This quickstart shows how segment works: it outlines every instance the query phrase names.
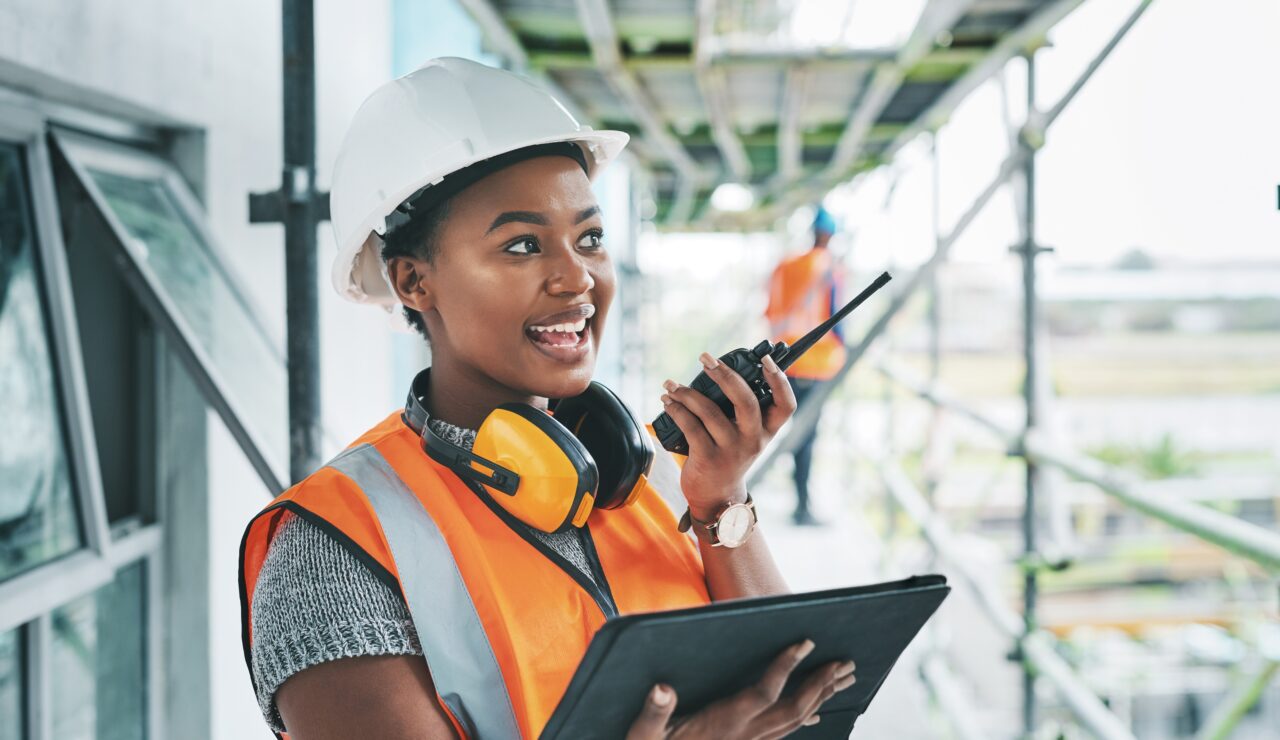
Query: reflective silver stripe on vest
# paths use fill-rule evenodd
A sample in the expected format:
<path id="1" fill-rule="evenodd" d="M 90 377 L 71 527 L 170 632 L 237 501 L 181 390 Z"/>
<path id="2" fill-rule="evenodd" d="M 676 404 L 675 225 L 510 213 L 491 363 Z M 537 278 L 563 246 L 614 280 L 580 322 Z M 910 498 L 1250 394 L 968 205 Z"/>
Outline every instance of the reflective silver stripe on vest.
<path id="1" fill-rule="evenodd" d="M 436 690 L 470 738 L 501 740 L 521 737 L 514 711 L 497 661 L 451 551 L 436 523 L 384 457 L 373 446 L 363 445 L 347 451 L 328 464 L 354 481 L 371 503 L 389 545 Z"/>

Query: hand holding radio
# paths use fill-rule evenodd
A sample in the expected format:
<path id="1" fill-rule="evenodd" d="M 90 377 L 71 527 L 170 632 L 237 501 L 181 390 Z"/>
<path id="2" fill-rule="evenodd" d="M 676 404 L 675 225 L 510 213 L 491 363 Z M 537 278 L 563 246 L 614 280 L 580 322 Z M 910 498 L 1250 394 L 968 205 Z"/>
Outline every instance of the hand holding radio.
<path id="1" fill-rule="evenodd" d="M 663 397 L 664 411 L 653 422 L 654 430 L 664 449 L 689 456 L 680 479 L 694 518 L 705 518 L 707 511 L 699 511 L 697 504 L 714 507 L 726 501 L 746 498 L 742 484 L 747 468 L 796 409 L 796 400 L 784 373 L 790 365 L 852 311 L 892 279 L 886 271 L 876 278 L 870 285 L 826 321 L 788 347 L 785 342 L 762 341 L 751 349 L 737 348 L 715 360 L 705 353 L 701 356 L 704 368 L 687 387 L 668 381 L 664 385 L 668 393 Z"/>
<path id="2" fill-rule="evenodd" d="M 704 352 L 700 359 L 704 366 L 693 386 L 681 386 L 668 380 L 663 398 L 664 414 L 681 433 L 689 458 L 682 468 L 681 487 L 689 503 L 691 516 L 700 520 L 710 519 L 726 501 L 740 501 L 746 498 L 744 477 L 751 464 L 796 409 L 795 396 L 785 376 L 771 359 L 766 361 L 773 367 L 763 372 L 760 382 L 774 401 L 766 407 L 757 402 L 758 395 L 743 376 L 730 365 L 731 354 L 717 360 Z M 730 413 L 725 413 L 722 403 L 728 405 Z"/>

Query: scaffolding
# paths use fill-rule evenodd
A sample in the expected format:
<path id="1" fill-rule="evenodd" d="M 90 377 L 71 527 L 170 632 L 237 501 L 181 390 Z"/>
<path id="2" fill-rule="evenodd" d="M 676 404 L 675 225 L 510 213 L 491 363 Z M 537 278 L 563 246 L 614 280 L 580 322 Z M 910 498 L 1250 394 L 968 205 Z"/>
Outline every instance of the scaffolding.
<path id="1" fill-rule="evenodd" d="M 899 466 L 894 441 L 888 441 L 886 454 L 874 461 L 889 502 L 897 506 L 919 529 L 935 562 L 973 596 L 987 620 L 1014 645 L 1009 657 L 1022 664 L 1022 735 L 1029 738 L 1038 730 L 1037 682 L 1047 682 L 1081 725 L 1098 738 L 1133 739 L 1132 731 L 1083 680 L 1059 652 L 1057 639 L 1037 625 L 1038 574 L 1044 569 L 1064 567 L 1058 553 L 1038 540 L 1037 504 L 1042 498 L 1042 478 L 1047 471 L 1056 471 L 1092 485 L 1125 506 L 1255 563 L 1273 580 L 1280 576 L 1280 534 L 1201 505 L 1153 496 L 1123 472 L 1087 456 L 1059 446 L 1045 434 L 1043 419 L 1047 382 L 1045 357 L 1037 337 L 1042 332 L 1035 258 L 1048 250 L 1036 241 L 1035 160 L 1045 134 L 1151 4 L 1141 1 L 1058 101 L 1044 111 L 1036 107 L 1035 53 L 1039 43 L 1030 43 L 1018 50 L 1026 58 L 1028 106 L 1024 123 L 1016 132 L 1015 144 L 996 175 L 947 233 L 938 236 L 933 254 L 902 285 L 860 341 L 850 347 L 845 364 L 830 383 L 816 391 L 750 473 L 747 485 L 757 485 L 776 460 L 794 450 L 816 423 L 821 409 L 855 365 L 874 348 L 884 351 L 893 319 L 919 290 L 927 292 L 928 378 L 918 378 L 888 359 L 878 362 L 878 369 L 888 381 L 931 404 L 935 413 L 956 413 L 990 432 L 1010 453 L 1026 463 L 1022 515 L 1022 613 L 1015 613 L 984 573 L 976 573 L 949 528 L 933 508 L 932 493 L 938 475 L 927 462 L 924 467 L 925 492 L 921 492 Z M 936 273 L 957 240 L 1001 188 L 1012 183 L 1018 187 L 1019 242 L 1010 249 L 1021 261 L 1022 305 L 1023 424 L 1012 430 L 952 397 L 939 383 L 941 322 Z M 1197 738 L 1227 738 L 1279 670 L 1275 659 L 1259 655 L 1248 674 L 1209 717 Z M 921 677 L 959 738 L 983 737 L 972 708 L 964 699 L 942 654 L 934 649 L 921 661 Z M 930 425 L 925 444 L 926 451 L 936 443 L 937 423 Z M 937 223 L 936 145 L 933 149 L 935 225 Z M 892 429 L 893 405 L 888 403 L 888 428 Z"/>

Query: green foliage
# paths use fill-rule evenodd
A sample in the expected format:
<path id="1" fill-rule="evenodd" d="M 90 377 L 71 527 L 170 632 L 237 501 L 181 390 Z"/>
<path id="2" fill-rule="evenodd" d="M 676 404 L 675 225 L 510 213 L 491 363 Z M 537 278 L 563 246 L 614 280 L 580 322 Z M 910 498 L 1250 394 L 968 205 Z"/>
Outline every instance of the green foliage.
<path id="1" fill-rule="evenodd" d="M 1196 452 L 1179 448 L 1171 433 L 1166 433 L 1152 446 L 1110 444 L 1090 451 L 1091 455 L 1104 463 L 1138 472 L 1148 479 L 1164 479 L 1197 474 L 1201 456 Z"/>

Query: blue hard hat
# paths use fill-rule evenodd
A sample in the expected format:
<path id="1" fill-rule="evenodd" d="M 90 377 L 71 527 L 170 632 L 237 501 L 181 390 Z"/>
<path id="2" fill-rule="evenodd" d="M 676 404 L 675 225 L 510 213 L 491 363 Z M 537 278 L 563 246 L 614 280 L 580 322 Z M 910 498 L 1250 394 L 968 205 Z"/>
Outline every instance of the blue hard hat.
<path id="1" fill-rule="evenodd" d="M 835 219 L 825 208 L 819 205 L 816 210 L 812 227 L 815 232 L 825 233 L 831 235 L 835 234 L 837 230 Z"/>

